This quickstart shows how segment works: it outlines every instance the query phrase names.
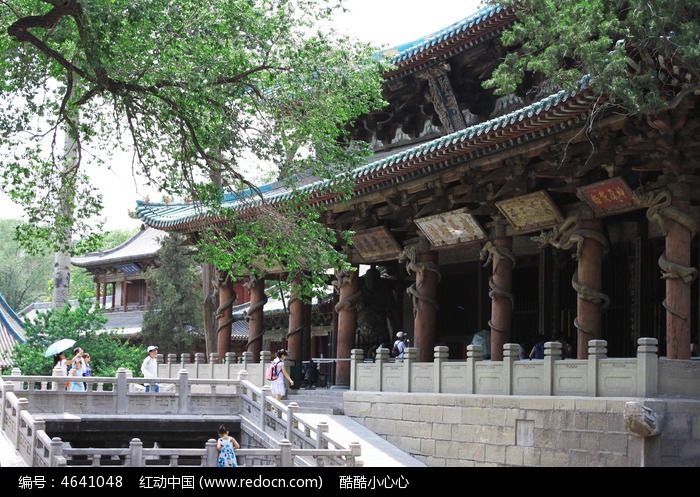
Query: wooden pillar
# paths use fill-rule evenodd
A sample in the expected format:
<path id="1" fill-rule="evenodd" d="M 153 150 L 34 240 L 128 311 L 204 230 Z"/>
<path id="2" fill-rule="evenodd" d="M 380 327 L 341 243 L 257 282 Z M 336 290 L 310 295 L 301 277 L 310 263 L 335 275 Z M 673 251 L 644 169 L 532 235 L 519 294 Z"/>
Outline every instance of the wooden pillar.
<path id="1" fill-rule="evenodd" d="M 101 282 L 98 281 L 96 284 L 96 303 L 98 308 L 100 306 L 100 302 L 101 292 L 100 293 L 101 287 Z"/>
<path id="2" fill-rule="evenodd" d="M 438 258 L 437 252 L 431 250 L 428 242 L 421 238 L 418 242 L 407 246 L 404 253 L 410 262 L 407 268 L 409 272 L 415 274 L 415 283 L 408 288 L 407 293 L 413 297 L 414 325 L 414 334 L 412 346 L 418 349 L 416 360 L 420 362 L 431 362 L 433 358 L 433 348 L 436 342 L 437 330 L 437 289 L 441 278 L 437 262 Z"/>
<path id="3" fill-rule="evenodd" d="M 492 266 L 492 274 L 489 284 L 489 295 L 491 299 L 491 318 L 489 322 L 490 330 L 490 359 L 494 361 L 503 361 L 503 346 L 510 341 L 513 304 L 512 285 L 512 276 L 514 261 L 512 253 L 512 238 L 505 236 L 505 226 L 497 221 L 495 228 L 495 236 L 493 242 L 488 242 L 485 246 L 482 254 L 488 254 L 487 263 L 490 259 Z"/>
<path id="4" fill-rule="evenodd" d="M 146 292 L 145 301 L 146 307 L 150 302 L 150 282 L 147 278 L 145 281 L 145 290 Z"/>
<path id="5" fill-rule="evenodd" d="M 255 278 L 251 277 L 247 284 L 250 291 L 250 306 L 246 314 L 249 328 L 246 350 L 252 353 L 255 362 L 260 361 L 260 353 L 262 350 L 262 342 L 264 330 L 264 306 L 267 301 L 265 293 L 265 282 L 264 278 Z"/>
<path id="6" fill-rule="evenodd" d="M 116 302 L 116 282 L 112 282 L 112 303 L 111 310 L 113 311 L 115 310 Z"/>
<path id="7" fill-rule="evenodd" d="M 312 338 L 311 334 L 312 322 L 312 303 L 304 303 L 302 313 L 303 330 L 302 333 L 303 336 L 302 341 L 302 357 L 305 361 L 311 358 L 311 344 Z"/>
<path id="8" fill-rule="evenodd" d="M 103 283 L 102 300 L 102 307 L 104 308 L 106 307 L 106 303 L 107 285 L 108 285 L 106 281 Z"/>
<path id="9" fill-rule="evenodd" d="M 300 362 L 303 358 L 302 346 L 303 348 L 303 334 L 304 323 L 303 302 L 299 296 L 298 285 L 300 280 L 296 279 L 293 284 L 291 293 L 288 304 L 289 317 L 287 337 L 287 347 L 290 359 Z"/>
<path id="10" fill-rule="evenodd" d="M 124 279 L 122 285 L 122 300 L 123 312 L 127 312 L 127 281 L 128 280 Z"/>
<path id="11" fill-rule="evenodd" d="M 353 347 L 357 323 L 357 312 L 356 303 L 360 295 L 360 283 L 357 270 L 348 272 L 336 273 L 336 288 L 339 294 L 339 300 L 335 307 L 335 311 L 338 316 L 338 324 L 336 357 L 340 359 L 349 359 L 351 350 Z M 350 361 L 341 360 L 336 362 L 335 381 L 335 385 L 350 386 Z"/>
<path id="12" fill-rule="evenodd" d="M 588 359 L 588 341 L 601 339 L 602 309 L 607 297 L 603 301 L 602 286 L 602 260 L 606 244 L 602 243 L 601 224 L 599 220 L 580 221 L 580 232 L 584 238 L 577 252 L 578 262 L 577 271 L 572 280 L 572 284 L 577 292 L 577 316 L 575 322 L 577 330 L 577 359 Z M 596 233 L 600 234 L 597 236 L 590 236 Z"/>
<path id="13" fill-rule="evenodd" d="M 670 359 L 690 359 L 691 290 L 690 285 L 695 278 L 696 271 L 690 267 L 692 232 L 683 224 L 667 217 L 666 222 L 665 252 L 658 261 L 662 271 L 662 276 L 665 280 L 666 336 L 666 356 Z M 690 210 L 688 200 L 674 199 L 671 206 L 686 215 Z"/>
<path id="14" fill-rule="evenodd" d="M 225 354 L 231 350 L 231 326 L 233 321 L 232 312 L 232 307 L 236 300 L 236 295 L 233 289 L 233 282 L 224 273 L 220 273 L 218 282 L 219 290 L 219 305 L 216 311 L 217 323 L 217 353 L 220 358 L 225 357 Z"/>

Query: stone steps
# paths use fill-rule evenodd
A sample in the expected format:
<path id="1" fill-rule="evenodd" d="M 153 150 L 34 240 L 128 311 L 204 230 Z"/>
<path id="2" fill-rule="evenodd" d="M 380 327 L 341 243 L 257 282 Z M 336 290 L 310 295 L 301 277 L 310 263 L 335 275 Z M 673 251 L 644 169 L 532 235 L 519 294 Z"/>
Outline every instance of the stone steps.
<path id="1" fill-rule="evenodd" d="M 283 402 L 288 405 L 291 402 L 296 402 L 299 406 L 299 412 L 323 414 L 344 414 L 343 403 L 343 390 L 337 390 L 324 388 L 306 389 L 288 389 L 286 398 Z"/>

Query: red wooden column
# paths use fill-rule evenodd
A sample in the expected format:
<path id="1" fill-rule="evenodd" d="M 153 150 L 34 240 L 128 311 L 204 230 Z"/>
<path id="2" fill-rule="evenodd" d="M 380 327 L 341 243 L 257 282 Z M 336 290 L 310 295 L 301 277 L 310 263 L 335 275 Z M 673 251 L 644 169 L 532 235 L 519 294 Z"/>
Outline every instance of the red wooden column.
<path id="1" fill-rule="evenodd" d="M 247 284 L 250 291 L 250 306 L 246 314 L 249 327 L 247 347 L 247 351 L 252 353 L 255 362 L 260 361 L 260 353 L 262 350 L 262 342 L 264 330 L 264 306 L 267 301 L 265 293 L 265 282 L 264 278 L 251 278 Z"/>
<path id="2" fill-rule="evenodd" d="M 145 281 L 145 289 L 146 293 L 145 298 L 145 303 L 147 306 L 150 302 L 150 282 L 147 278 Z"/>
<path id="3" fill-rule="evenodd" d="M 495 229 L 495 236 L 493 241 L 486 244 L 483 252 L 488 254 L 487 264 L 490 259 L 492 266 L 492 275 L 489 281 L 489 295 L 491 299 L 491 317 L 489 321 L 490 331 L 490 360 L 497 361 L 503 361 L 503 345 L 509 342 L 511 335 L 511 328 L 513 304 L 512 285 L 512 277 L 514 262 L 514 258 L 512 254 L 512 238 L 505 236 L 505 226 L 497 221 Z"/>
<path id="4" fill-rule="evenodd" d="M 418 349 L 416 360 L 423 362 L 432 362 L 437 332 L 437 293 L 439 282 L 441 278 L 437 262 L 438 258 L 437 252 L 429 250 L 430 246 L 426 239 L 421 238 L 417 243 L 407 246 L 404 251 L 405 256 L 409 259 L 407 270 L 410 274 L 415 274 L 415 283 L 407 289 L 407 293 L 413 297 L 414 323 L 414 342 L 410 345 Z"/>
<path id="5" fill-rule="evenodd" d="M 588 359 L 588 340 L 601 339 L 602 307 L 607 304 L 607 298 L 601 293 L 602 287 L 602 260 L 605 248 L 602 237 L 601 230 L 602 226 L 599 220 L 580 221 L 578 232 L 584 237 L 581 246 L 577 250 L 578 263 L 577 270 L 572 283 L 577 293 L 577 315 L 575 323 L 577 330 L 577 359 Z M 591 236 L 598 232 L 599 236 Z"/>
<path id="6" fill-rule="evenodd" d="M 219 285 L 219 305 L 216 311 L 217 323 L 217 353 L 219 358 L 224 358 L 226 353 L 230 351 L 231 347 L 231 325 L 233 321 L 232 314 L 232 307 L 236 300 L 236 295 L 233 289 L 233 283 L 229 278 L 220 272 Z"/>
<path id="7" fill-rule="evenodd" d="M 304 308 L 302 300 L 299 297 L 298 287 L 299 279 L 296 279 L 292 287 L 292 292 L 288 303 L 289 317 L 287 337 L 287 346 L 289 358 L 298 362 L 302 360 L 303 352 L 303 338 L 302 334 L 304 326 Z"/>
<path id="8" fill-rule="evenodd" d="M 336 287 L 339 294 L 339 300 L 335 307 L 335 310 L 338 316 L 338 324 L 336 357 L 340 359 L 349 359 L 351 350 L 353 346 L 357 323 L 357 310 L 355 302 L 359 297 L 360 291 L 360 283 L 357 270 L 348 272 L 336 272 Z M 350 386 L 350 362 L 346 360 L 336 361 L 335 385 Z"/>
<path id="9" fill-rule="evenodd" d="M 101 287 L 101 282 L 98 281 L 96 285 L 96 301 L 97 307 L 100 307 Z"/>
<path id="10" fill-rule="evenodd" d="M 116 302 L 116 282 L 113 282 L 112 285 L 112 301 L 111 310 L 113 311 L 115 310 Z M 103 306 L 104 304 L 104 298 L 103 300 Z"/>
<path id="11" fill-rule="evenodd" d="M 690 359 L 690 342 L 691 292 L 690 285 L 695 278 L 696 273 L 694 268 L 690 267 L 692 233 L 690 229 L 692 221 L 683 222 L 690 211 L 690 206 L 687 200 L 673 199 L 672 208 L 680 212 L 682 216 L 665 217 L 666 234 L 665 241 L 665 252 L 658 261 L 662 271 L 662 276 L 665 280 L 666 335 L 666 354 L 669 359 L 678 359 L 685 360 Z"/>
<path id="12" fill-rule="evenodd" d="M 122 285 L 122 296 L 123 312 L 127 312 L 127 286 L 128 284 L 126 279 L 124 279 Z"/>

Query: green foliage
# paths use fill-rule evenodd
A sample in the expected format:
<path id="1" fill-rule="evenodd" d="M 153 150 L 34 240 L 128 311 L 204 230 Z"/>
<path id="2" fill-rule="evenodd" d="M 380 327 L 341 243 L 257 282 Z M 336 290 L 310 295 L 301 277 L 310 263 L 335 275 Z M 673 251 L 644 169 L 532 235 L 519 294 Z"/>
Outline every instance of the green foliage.
<path id="1" fill-rule="evenodd" d="M 527 75 L 534 75 L 536 80 L 546 78 L 554 85 L 566 89 L 576 89 L 583 75 L 590 75 L 594 91 L 607 97 L 610 101 L 632 113 L 643 112 L 651 113 L 674 105 L 686 94 L 698 89 L 700 62 L 700 3 L 695 0 L 513 0 L 497 1 L 491 0 L 487 3 L 516 7 L 518 21 L 503 33 L 504 44 L 516 48 L 514 52 L 508 54 L 484 86 L 495 89 L 497 94 L 507 94 L 516 91 Z"/>
<path id="2" fill-rule="evenodd" d="M 11 354 L 12 365 L 28 375 L 51 375 L 54 364 L 53 357 L 45 358 L 43 353 L 51 343 L 63 338 L 71 338 L 77 341 L 75 346 L 79 346 L 91 355 L 91 371 L 93 376 L 114 376 L 119 367 L 130 369 L 135 373 L 139 371 L 141 363 L 146 354 L 145 348 L 132 346 L 115 333 L 98 333 L 107 322 L 102 309 L 93 307 L 93 300 L 82 298 L 73 310 L 68 306 L 61 309 L 37 313 L 35 318 L 26 321 L 25 333 L 27 338 L 25 343 L 15 344 Z M 71 351 L 67 351 L 66 356 L 70 357 Z"/>
<path id="3" fill-rule="evenodd" d="M 160 248 L 156 256 L 156 268 L 149 272 L 151 298 L 143 320 L 141 336 L 143 343 L 156 344 L 163 353 L 175 353 L 190 352 L 196 343 L 204 341 L 203 330 L 203 313 L 201 287 L 201 278 L 193 258 L 188 252 L 182 235 L 171 234 L 162 240 Z"/>
<path id="4" fill-rule="evenodd" d="M 172 196 L 214 205 L 222 186 L 227 192 L 255 186 L 247 182 L 248 171 L 266 163 L 275 169 L 279 178 L 289 178 L 305 170 L 323 178 L 336 178 L 359 162 L 367 150 L 350 146 L 346 130 L 358 116 L 383 106 L 381 73 L 383 66 L 372 58 L 373 48 L 318 28 L 337 8 L 337 0 L 178 0 L 126 0 L 67 2 L 40 0 L 0 1 L 0 28 L 10 35 L 0 38 L 0 65 L 4 76 L 0 86 L 9 105 L 0 105 L 0 137 L 8 156 L 3 162 L 3 189 L 27 211 L 29 222 L 21 227 L 22 240 L 28 248 L 67 249 L 61 236 L 69 225 L 83 246 L 70 248 L 73 254 L 93 250 L 98 243 L 88 221 L 97 217 L 102 201 L 92 186 L 87 166 L 93 175 L 108 166 L 109 154 L 98 161 L 93 150 L 107 153 L 124 148 L 134 152 L 133 171 L 155 187 Z M 62 133 L 67 132 L 78 142 L 77 165 L 63 152 Z M 69 217 L 57 211 L 61 198 L 74 198 Z M 63 195 L 68 188 L 76 195 Z"/>
<path id="5" fill-rule="evenodd" d="M 19 243 L 14 240 L 16 228 L 21 222 L 13 220 L 0 220 L 0 293 L 17 313 L 33 302 L 48 300 L 47 286 L 52 274 L 53 258 L 47 255 L 43 256 L 32 255 L 20 247 Z"/>

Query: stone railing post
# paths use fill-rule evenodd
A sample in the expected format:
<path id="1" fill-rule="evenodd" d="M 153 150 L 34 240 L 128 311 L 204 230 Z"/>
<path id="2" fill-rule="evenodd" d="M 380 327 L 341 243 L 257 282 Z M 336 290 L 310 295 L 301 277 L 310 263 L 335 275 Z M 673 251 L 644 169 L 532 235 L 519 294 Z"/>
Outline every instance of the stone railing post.
<path id="1" fill-rule="evenodd" d="M 219 361 L 219 357 L 218 353 L 214 352 L 213 352 L 209 354 L 210 378 L 213 379 L 216 377 L 215 370 L 216 372 L 216 365 L 217 365 Z"/>
<path id="2" fill-rule="evenodd" d="M 519 345 L 512 343 L 505 343 L 503 346 L 503 357 L 502 364 L 503 372 L 502 381 L 503 379 L 502 391 L 504 395 L 512 395 L 513 393 L 514 377 L 513 379 L 514 362 L 519 359 Z"/>
<path id="3" fill-rule="evenodd" d="M 3 404 L 0 408 L 0 430 L 4 431 L 6 423 L 7 415 L 7 411 L 4 406 L 5 402 L 8 392 L 14 392 L 14 385 L 10 383 L 5 383 L 3 389 L 3 397 L 2 402 Z"/>
<path id="4" fill-rule="evenodd" d="M 434 380 L 433 393 L 442 393 L 442 381 L 443 373 L 442 375 L 443 364 L 448 361 L 449 355 L 449 347 L 445 346 L 435 346 L 433 355 L 434 359 L 433 363 L 434 371 Z"/>
<path id="5" fill-rule="evenodd" d="M 317 431 L 316 448 L 323 450 L 328 449 L 328 442 L 325 436 L 329 430 L 329 426 L 326 421 L 322 421 L 317 424 L 316 433 Z M 325 466 L 325 461 L 323 457 L 316 457 L 316 463 L 317 467 L 321 467 Z"/>
<path id="6" fill-rule="evenodd" d="M 416 360 L 418 353 L 418 348 L 412 347 L 407 347 L 404 352 L 404 357 L 402 366 L 403 368 L 403 392 L 411 392 L 412 382 L 411 378 L 412 370 L 412 363 Z"/>
<path id="7" fill-rule="evenodd" d="M 143 453 L 143 442 L 137 438 L 133 438 L 129 444 L 129 466 L 134 467 L 140 467 L 144 466 Z"/>
<path id="8" fill-rule="evenodd" d="M 24 390 L 24 386 L 22 381 L 16 381 L 18 382 L 14 382 L 15 393 Z M 13 367 L 11 370 L 11 375 L 14 376 L 21 376 L 22 374 L 21 370 L 17 367 Z M 32 385 L 28 385 L 28 389 L 30 390 L 32 389 Z"/>
<path id="9" fill-rule="evenodd" d="M 253 353 L 248 351 L 246 351 L 242 353 L 243 359 L 243 368 L 247 370 L 248 365 L 253 363 Z"/>
<path id="10" fill-rule="evenodd" d="M 27 410 L 29 403 L 28 399 L 23 397 L 17 399 L 17 412 L 15 426 L 15 431 L 13 435 L 14 446 L 16 449 L 20 447 L 21 429 L 21 417 L 22 411 Z"/>
<path id="11" fill-rule="evenodd" d="M 52 381 L 51 391 L 65 390 L 65 381 L 60 380 L 58 381 Z M 52 376 L 57 377 L 63 377 L 63 372 L 60 366 L 56 365 L 52 370 Z"/>
<path id="12" fill-rule="evenodd" d="M 271 386 L 269 385 L 264 385 L 261 389 L 262 394 L 260 400 L 260 426 L 263 430 L 265 426 L 266 410 L 266 406 L 269 401 L 272 397 Z"/>
<path id="13" fill-rule="evenodd" d="M 189 379 L 189 375 L 187 370 L 181 369 L 178 374 L 178 413 L 183 414 L 189 413 L 190 396 Z"/>
<path id="14" fill-rule="evenodd" d="M 298 403 L 292 400 L 287 406 L 288 414 L 287 418 L 286 433 L 286 438 L 291 441 L 293 438 L 293 431 L 295 427 L 296 423 L 296 414 L 300 411 L 300 407 Z"/>
<path id="15" fill-rule="evenodd" d="M 476 363 L 482 360 L 482 349 L 480 345 L 475 345 L 471 344 L 467 346 L 467 360 L 466 383 L 466 393 L 471 394 L 475 393 L 476 377 Z"/>
<path id="16" fill-rule="evenodd" d="M 347 458 L 346 463 L 346 467 L 352 467 L 363 466 L 359 462 L 359 458 L 361 454 L 361 447 L 360 443 L 355 441 L 356 442 L 350 442 L 349 447 L 351 455 Z"/>
<path id="17" fill-rule="evenodd" d="M 226 352 L 224 360 L 227 368 L 226 373 L 226 378 L 231 380 L 232 376 L 233 366 L 237 363 L 236 352 Z"/>
<path id="18" fill-rule="evenodd" d="M 191 357 L 190 353 L 181 353 L 181 365 L 191 364 Z"/>
<path id="19" fill-rule="evenodd" d="M 167 378 L 171 378 L 175 377 L 175 373 L 180 369 L 179 365 L 177 363 L 177 355 L 174 353 L 169 353 L 167 356 Z"/>
<path id="20" fill-rule="evenodd" d="M 357 381 L 357 371 L 358 365 L 362 363 L 364 359 L 364 351 L 361 349 L 351 349 L 350 354 L 350 384 L 349 389 L 352 391 L 357 389 L 356 383 Z"/>
<path id="21" fill-rule="evenodd" d="M 562 356 L 562 343 L 557 341 L 552 342 L 545 342 L 544 347 L 544 380 L 545 382 L 543 395 L 554 395 L 555 375 L 555 361 L 561 360 Z"/>
<path id="22" fill-rule="evenodd" d="M 200 371 L 201 368 L 206 367 L 205 354 L 201 352 L 194 353 L 194 378 L 201 378 L 203 377 Z"/>
<path id="23" fill-rule="evenodd" d="M 128 400 L 127 395 L 128 391 L 127 374 L 127 370 L 124 368 L 118 368 L 117 372 L 116 385 L 117 404 L 116 408 L 118 414 L 126 414 L 128 407 Z"/>
<path id="24" fill-rule="evenodd" d="M 589 340 L 588 345 L 588 392 L 591 396 L 596 397 L 598 396 L 599 365 L 600 359 L 607 358 L 607 341 L 597 339 L 595 340 Z"/>
<path id="25" fill-rule="evenodd" d="M 217 467 L 218 459 L 217 441 L 213 439 L 208 439 L 205 445 L 206 456 L 205 467 Z"/>
<path id="26" fill-rule="evenodd" d="M 45 431 L 46 427 L 46 422 L 42 419 L 34 419 L 33 424 L 31 431 L 31 435 L 28 434 L 30 440 L 31 448 L 29 461 L 32 466 L 34 464 L 37 448 L 37 436 L 39 431 Z"/>
<path id="27" fill-rule="evenodd" d="M 272 355 L 270 351 L 266 350 L 261 350 L 259 360 L 260 358 L 261 370 L 261 378 L 260 376 L 261 381 L 260 385 L 265 385 L 267 380 L 266 376 L 266 372 L 267 366 L 272 360 Z M 289 372 L 289 367 L 287 364 L 287 369 Z"/>
<path id="28" fill-rule="evenodd" d="M 383 391 L 384 377 L 383 373 L 384 369 L 384 365 L 388 362 L 390 355 L 390 349 L 382 347 L 376 350 L 375 361 L 378 377 L 377 383 L 378 385 L 378 391 Z"/>
<path id="29" fill-rule="evenodd" d="M 657 395 L 658 391 L 658 340 L 655 338 L 639 338 L 637 352 L 637 395 L 641 397 L 653 397 Z"/>
<path id="30" fill-rule="evenodd" d="M 290 441 L 286 439 L 279 440 L 280 458 L 280 467 L 289 467 L 293 466 L 292 449 L 292 445 Z"/>
<path id="31" fill-rule="evenodd" d="M 58 437 L 52 437 L 49 448 L 49 459 L 48 463 L 49 467 L 55 467 L 59 465 L 57 459 L 62 456 L 63 450 L 63 441 Z"/>

